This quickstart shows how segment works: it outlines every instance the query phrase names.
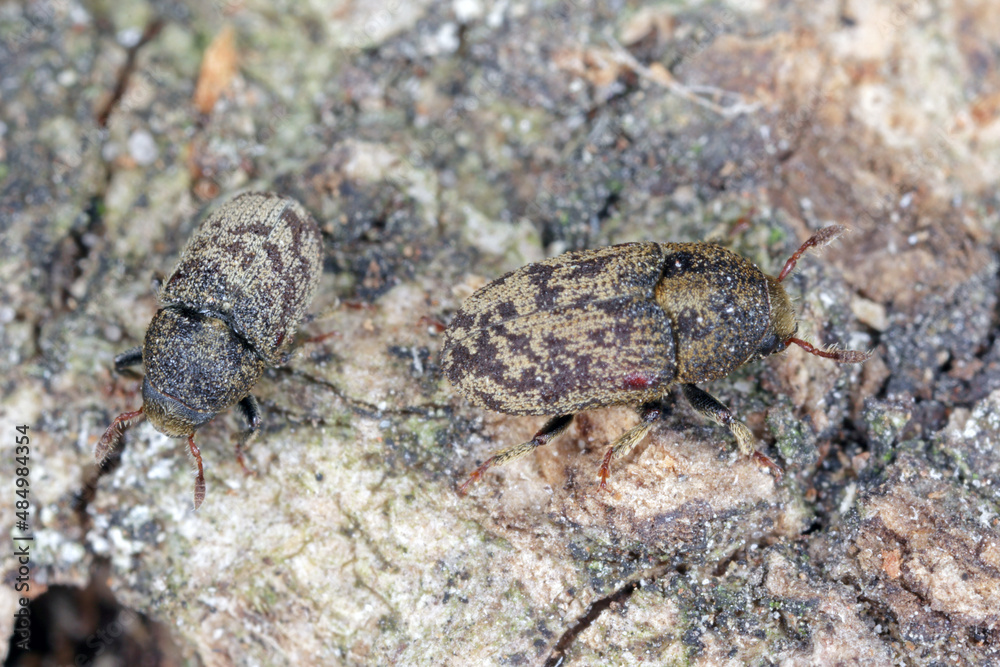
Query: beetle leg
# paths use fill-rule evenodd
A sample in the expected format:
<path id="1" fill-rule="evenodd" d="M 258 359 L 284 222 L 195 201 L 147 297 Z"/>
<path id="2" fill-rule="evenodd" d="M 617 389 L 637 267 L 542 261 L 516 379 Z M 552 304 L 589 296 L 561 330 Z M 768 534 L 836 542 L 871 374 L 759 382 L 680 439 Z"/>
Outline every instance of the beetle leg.
<path id="1" fill-rule="evenodd" d="M 775 472 L 778 482 L 782 475 L 781 468 L 765 455 L 757 452 L 752 432 L 740 421 L 733 414 L 727 407 L 711 395 L 693 384 L 684 384 L 683 389 L 685 396 L 694 409 L 703 416 L 727 427 L 737 440 L 739 450 L 742 454 L 753 457 L 755 461 L 762 463 Z"/>
<path id="2" fill-rule="evenodd" d="M 767 467 L 773 471 L 778 482 L 783 478 L 783 469 L 769 457 L 761 452 L 755 450 L 752 455 L 754 461 Z"/>
<path id="3" fill-rule="evenodd" d="M 194 440 L 193 432 L 188 438 L 188 445 L 191 453 L 195 459 L 197 467 L 194 495 L 194 507 L 197 511 L 204 499 L 206 490 L 203 469 L 203 463 L 200 451 Z"/>
<path id="4" fill-rule="evenodd" d="M 244 456 L 244 448 L 259 431 L 261 420 L 261 414 L 259 406 L 254 396 L 249 394 L 239 402 L 238 407 L 248 426 L 248 430 L 243 433 L 237 441 L 235 449 L 236 457 L 242 468 L 245 474 L 256 474 L 246 464 Z"/>
<path id="5" fill-rule="evenodd" d="M 684 384 L 683 389 L 685 396 L 694 409 L 702 416 L 715 422 L 727 427 L 736 438 L 739 450 L 744 455 L 751 455 L 756 450 L 753 436 L 749 429 L 733 415 L 727 407 L 711 395 L 693 384 Z"/>
<path id="6" fill-rule="evenodd" d="M 135 347 L 115 357 L 114 362 L 116 370 L 120 371 L 126 368 L 142 362 L 142 347 Z"/>
<path id="7" fill-rule="evenodd" d="M 471 474 L 469 478 L 458 490 L 459 494 L 464 495 L 468 486 L 480 479 L 486 470 L 491 467 L 505 464 L 524 456 L 540 446 L 547 444 L 568 427 L 575 415 L 570 414 L 556 417 L 550 420 L 535 434 L 531 440 L 497 452 L 490 457 Z"/>
<path id="8" fill-rule="evenodd" d="M 643 438 L 661 415 L 662 409 L 660 403 L 647 403 L 639 409 L 641 422 L 620 436 L 609 448 L 605 455 L 598 474 L 600 481 L 600 490 L 608 491 L 607 480 L 610 474 L 610 463 L 612 459 L 620 459 L 629 453 Z"/>

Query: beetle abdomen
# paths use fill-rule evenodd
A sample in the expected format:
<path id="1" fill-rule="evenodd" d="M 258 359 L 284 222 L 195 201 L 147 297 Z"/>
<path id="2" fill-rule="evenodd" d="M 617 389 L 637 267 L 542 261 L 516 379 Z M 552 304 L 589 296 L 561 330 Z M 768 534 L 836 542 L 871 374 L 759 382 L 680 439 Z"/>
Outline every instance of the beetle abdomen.
<path id="1" fill-rule="evenodd" d="M 647 401 L 662 395 L 675 378 L 674 339 L 670 321 L 653 297 L 662 264 L 662 249 L 655 243 L 637 243 L 566 254 L 516 270 L 482 288 L 465 302 L 448 329 L 442 353 L 442 368 L 452 383 L 474 404 L 510 414 L 563 414 L 600 406 Z"/>
<path id="2" fill-rule="evenodd" d="M 656 288 L 656 297 L 672 323 L 677 347 L 677 381 L 681 383 L 697 383 L 722 378 L 750 359 L 767 331 L 770 321 L 770 305 L 766 280 L 763 273 L 750 261 L 720 246 L 708 243 L 662 243 L 664 254 L 662 278 Z"/>
<path id="3" fill-rule="evenodd" d="M 280 365 L 293 341 L 295 330 L 313 296 L 322 268 L 322 243 L 317 225 L 303 208 L 292 199 L 266 193 L 246 193 L 236 198 L 207 218 L 187 244 L 175 269 L 165 283 L 159 299 L 164 306 L 175 305 L 220 316 L 270 365 Z"/>

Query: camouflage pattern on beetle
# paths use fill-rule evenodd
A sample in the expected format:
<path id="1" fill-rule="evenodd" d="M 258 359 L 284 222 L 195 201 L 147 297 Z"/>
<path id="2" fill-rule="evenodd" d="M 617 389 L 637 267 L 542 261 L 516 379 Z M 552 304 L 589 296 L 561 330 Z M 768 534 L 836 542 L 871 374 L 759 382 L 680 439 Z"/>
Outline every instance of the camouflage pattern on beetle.
<path id="1" fill-rule="evenodd" d="M 608 449 L 599 472 L 600 487 L 606 490 L 611 460 L 623 457 L 638 443 L 660 416 L 660 400 L 677 384 L 698 413 L 728 427 L 736 439 L 740 452 L 771 468 L 780 480 L 781 468 L 755 448 L 753 434 L 723 404 L 695 384 L 725 377 L 742 365 L 782 351 L 793 342 L 814 354 L 842 363 L 860 363 L 871 354 L 849 350 L 820 350 L 797 337 L 796 315 L 781 282 L 808 248 L 828 244 L 845 230 L 837 225 L 822 229 L 802 245 L 788 261 L 777 278 L 764 274 L 751 261 L 711 243 L 631 243 L 571 253 L 522 267 L 486 285 L 465 301 L 446 331 L 441 358 L 442 370 L 461 393 L 475 405 L 514 415 L 555 415 L 530 441 L 499 451 L 485 461 L 460 488 L 462 492 L 491 466 L 508 463 L 549 442 L 571 423 L 574 412 L 616 405 L 638 406 L 641 422 L 621 436 Z"/>
<path id="2" fill-rule="evenodd" d="M 240 194 L 208 217 L 189 241 L 158 296 L 160 308 L 149 324 L 142 347 L 130 350 L 114 359 L 117 370 L 142 362 L 146 368 L 142 388 L 143 405 L 137 410 L 119 415 L 105 433 L 94 450 L 98 464 L 103 464 L 113 451 L 125 428 L 146 417 L 165 436 L 186 437 L 197 466 L 194 500 L 196 509 L 204 499 L 205 487 L 202 458 L 194 439 L 195 430 L 223 411 L 237 404 L 249 427 L 236 444 L 236 456 L 246 471 L 242 448 L 260 427 L 260 410 L 250 391 L 267 367 L 285 364 L 298 326 L 314 294 L 322 269 L 322 240 L 316 223 L 297 201 L 269 193 Z"/>

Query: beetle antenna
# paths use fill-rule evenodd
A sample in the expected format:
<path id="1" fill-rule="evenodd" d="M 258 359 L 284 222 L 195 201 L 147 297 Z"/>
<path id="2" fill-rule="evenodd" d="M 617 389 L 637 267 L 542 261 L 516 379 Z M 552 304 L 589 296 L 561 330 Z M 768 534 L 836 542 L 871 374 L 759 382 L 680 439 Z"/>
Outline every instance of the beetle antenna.
<path id="1" fill-rule="evenodd" d="M 780 283 L 794 268 L 798 260 L 809 248 L 813 247 L 820 248 L 830 243 L 837 238 L 848 229 L 842 225 L 836 224 L 825 227 L 820 230 L 801 245 L 799 249 L 787 260 L 782 270 L 777 279 Z"/>
<path id="2" fill-rule="evenodd" d="M 786 340 L 786 345 L 793 343 L 801 347 L 811 354 L 825 358 L 831 359 L 838 363 L 861 363 L 870 359 L 873 355 L 872 351 L 847 350 L 843 350 L 835 348 L 823 349 L 818 348 L 803 340 L 795 337 L 791 337 Z"/>
<path id="3" fill-rule="evenodd" d="M 102 436 L 95 448 L 94 452 L 95 458 L 98 464 L 102 466 L 117 446 L 123 434 L 124 430 L 146 418 L 142 406 L 137 410 L 132 412 L 128 412 L 118 415 Z"/>

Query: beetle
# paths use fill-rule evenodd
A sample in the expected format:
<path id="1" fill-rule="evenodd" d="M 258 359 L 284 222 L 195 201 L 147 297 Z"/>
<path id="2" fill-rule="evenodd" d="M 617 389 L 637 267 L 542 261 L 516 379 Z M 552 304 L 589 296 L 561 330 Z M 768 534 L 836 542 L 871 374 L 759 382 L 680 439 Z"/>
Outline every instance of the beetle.
<path id="1" fill-rule="evenodd" d="M 115 418 L 94 449 L 98 465 L 104 464 L 129 426 L 147 418 L 158 431 L 170 437 L 185 438 L 197 467 L 193 506 L 200 507 L 206 493 L 201 453 L 194 439 L 195 431 L 219 413 L 236 404 L 248 424 L 247 431 L 237 440 L 236 458 L 247 473 L 242 448 L 259 429 L 262 418 L 257 401 L 250 392 L 266 368 L 286 364 L 296 330 L 314 294 L 322 271 L 322 241 L 317 224 L 297 201 L 271 193 L 243 193 L 207 217 L 189 241 L 158 295 L 159 309 L 148 326 L 142 347 L 132 349 L 115 358 L 118 371 L 142 362 L 145 368 L 142 389 L 142 406 Z"/>
<path id="2" fill-rule="evenodd" d="M 619 405 L 636 406 L 641 420 L 609 446 L 599 471 L 600 489 L 606 490 L 611 461 L 627 455 L 662 414 L 660 402 L 674 385 L 679 385 L 696 412 L 729 428 L 741 453 L 772 469 L 780 482 L 781 468 L 755 447 L 752 433 L 725 405 L 696 384 L 722 378 L 744 364 L 784 351 L 791 344 L 839 363 L 861 363 L 872 353 L 842 349 L 821 350 L 796 337 L 798 325 L 789 297 L 781 284 L 807 249 L 828 244 L 846 230 L 839 224 L 820 229 L 789 258 L 777 278 L 766 274 L 746 258 L 715 244 L 638 242 L 573 252 L 522 267 L 480 288 L 462 304 L 445 333 L 440 368 L 460 393 L 474 405 L 507 414 L 554 416 L 529 441 L 493 453 L 458 490 L 461 494 L 489 468 L 513 461 L 546 444 L 568 427 L 577 411 Z"/>

